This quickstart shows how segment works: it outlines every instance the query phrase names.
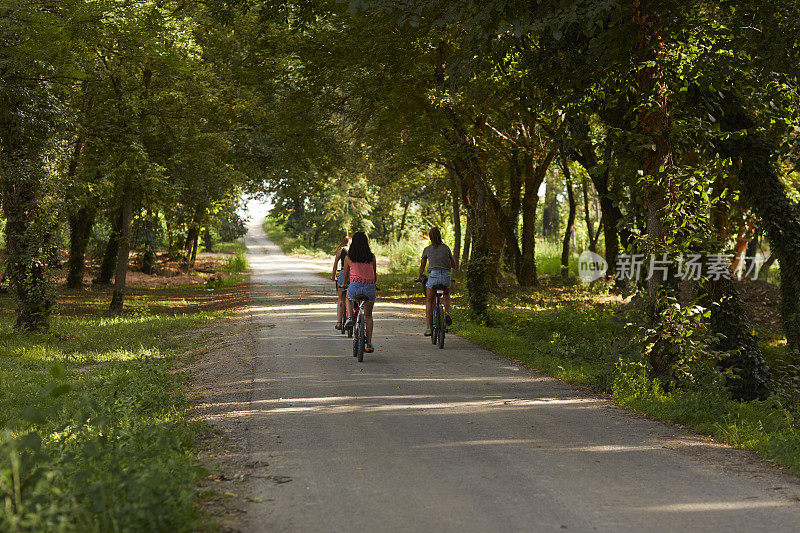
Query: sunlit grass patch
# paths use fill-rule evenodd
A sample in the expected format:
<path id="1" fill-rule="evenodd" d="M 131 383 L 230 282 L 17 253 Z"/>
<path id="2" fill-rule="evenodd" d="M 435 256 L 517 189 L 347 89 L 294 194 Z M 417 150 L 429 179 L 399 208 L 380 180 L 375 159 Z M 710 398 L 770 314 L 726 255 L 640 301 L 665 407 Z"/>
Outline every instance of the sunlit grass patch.
<path id="1" fill-rule="evenodd" d="M 216 243 L 215 243 L 213 248 L 215 253 L 219 253 L 232 254 L 234 255 L 242 253 L 247 254 L 247 247 L 245 243 L 242 239 L 233 241 Z"/>
<path id="2" fill-rule="evenodd" d="M 3 312 L 0 318 L 0 426 L 7 428 L 0 437 L 0 500 L 12 505 L 0 506 L 0 529 L 84 531 L 132 530 L 193 531 L 210 527 L 199 515 L 194 488 L 200 472 L 192 447 L 195 428 L 183 418 L 188 403 L 181 390 L 180 355 L 203 341 L 196 329 L 228 312 L 224 309 L 215 309 L 207 287 L 192 287 L 134 290 L 128 311 L 120 317 L 106 316 L 107 299 L 94 293 L 71 294 L 47 333 L 22 335 L 10 333 L 13 316 Z M 18 484 L 9 476 L 9 464 L 22 459 Z"/>

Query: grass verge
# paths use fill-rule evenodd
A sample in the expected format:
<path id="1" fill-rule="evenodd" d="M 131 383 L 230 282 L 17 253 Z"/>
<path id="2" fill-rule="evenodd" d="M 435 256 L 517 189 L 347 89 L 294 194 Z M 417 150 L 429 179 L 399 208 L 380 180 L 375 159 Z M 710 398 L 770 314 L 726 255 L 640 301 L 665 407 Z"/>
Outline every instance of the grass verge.
<path id="1" fill-rule="evenodd" d="M 66 292 L 48 334 L 11 334 L 13 316 L 8 299 L 0 300 L 0 444 L 0 531 L 201 531 L 213 528 L 199 510 L 195 485 L 202 473 L 193 450 L 194 438 L 205 429 L 185 420 L 187 400 L 182 391 L 181 354 L 203 342 L 195 330 L 236 306 L 234 290 L 210 291 L 202 286 L 131 290 L 125 315 L 118 317 L 106 317 L 107 289 L 84 293 Z"/>

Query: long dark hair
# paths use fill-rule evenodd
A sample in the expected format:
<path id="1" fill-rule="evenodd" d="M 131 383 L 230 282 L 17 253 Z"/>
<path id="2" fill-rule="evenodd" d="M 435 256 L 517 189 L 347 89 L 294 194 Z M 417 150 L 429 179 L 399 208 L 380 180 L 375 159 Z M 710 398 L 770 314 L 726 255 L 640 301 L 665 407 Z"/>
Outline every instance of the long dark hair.
<path id="1" fill-rule="evenodd" d="M 429 237 L 432 243 L 437 247 L 443 244 L 441 233 L 438 227 L 433 226 L 429 232 Z"/>
<path id="2" fill-rule="evenodd" d="M 370 248 L 366 234 L 362 231 L 358 231 L 353 234 L 350 246 L 348 252 L 348 256 L 352 262 L 365 263 L 372 263 L 374 256 Z"/>

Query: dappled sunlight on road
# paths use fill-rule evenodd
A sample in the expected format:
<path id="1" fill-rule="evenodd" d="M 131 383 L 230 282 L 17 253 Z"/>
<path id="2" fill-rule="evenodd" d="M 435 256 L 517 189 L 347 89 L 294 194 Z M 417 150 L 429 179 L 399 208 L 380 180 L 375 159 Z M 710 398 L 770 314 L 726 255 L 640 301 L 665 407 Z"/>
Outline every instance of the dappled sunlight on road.
<path id="1" fill-rule="evenodd" d="M 240 371 L 220 373 L 195 407 L 201 418 L 238 436 L 242 446 L 229 452 L 232 461 L 258 466 L 245 471 L 240 490 L 251 503 L 246 512 L 257 518 L 244 530 L 304 530 L 380 531 L 388 524 L 446 524 L 455 531 L 520 531 L 735 530 L 748 519 L 769 527 L 770 531 L 796 531 L 800 520 L 797 503 L 791 500 L 795 485 L 782 481 L 776 491 L 761 476 L 741 477 L 714 463 L 728 448 L 615 408 L 611 402 L 496 356 L 453 334 L 442 351 L 421 335 L 423 305 L 377 302 L 373 352 L 360 365 L 352 356 L 352 340 L 333 329 L 336 308 L 333 283 L 319 275 L 321 262 L 288 258 L 257 231 L 247 237 L 253 270 L 249 291 L 248 325 L 234 335 L 235 342 L 246 343 L 247 350 L 234 350 L 221 361 Z M 229 348 L 221 341 L 221 354 Z"/>
<path id="2" fill-rule="evenodd" d="M 790 507 L 797 504 L 789 501 L 724 501 L 722 502 L 694 502 L 679 504 L 673 504 L 631 508 L 635 511 L 660 513 L 665 512 L 681 513 L 686 512 L 734 511 L 764 508 Z"/>

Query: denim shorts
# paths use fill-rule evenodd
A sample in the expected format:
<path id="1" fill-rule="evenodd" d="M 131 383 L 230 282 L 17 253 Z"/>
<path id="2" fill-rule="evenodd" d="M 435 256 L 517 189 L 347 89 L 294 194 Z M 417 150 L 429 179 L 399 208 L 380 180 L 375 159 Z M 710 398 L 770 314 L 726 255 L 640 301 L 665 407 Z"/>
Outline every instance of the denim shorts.
<path id="1" fill-rule="evenodd" d="M 337 280 L 337 284 L 340 288 L 341 287 L 343 286 L 344 276 L 344 270 L 340 270 L 338 273 Z"/>
<path id="2" fill-rule="evenodd" d="M 432 288 L 437 285 L 442 285 L 449 288 L 451 284 L 451 274 L 450 270 L 438 269 L 434 269 L 428 272 L 428 278 L 426 286 L 429 288 Z"/>
<path id="3" fill-rule="evenodd" d="M 359 281 L 351 281 L 347 290 L 347 297 L 351 300 L 355 301 L 356 296 L 364 294 L 363 295 L 367 296 L 369 302 L 376 302 L 376 283 L 367 283 Z"/>

